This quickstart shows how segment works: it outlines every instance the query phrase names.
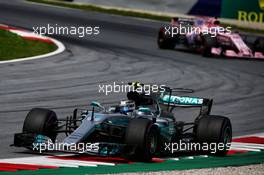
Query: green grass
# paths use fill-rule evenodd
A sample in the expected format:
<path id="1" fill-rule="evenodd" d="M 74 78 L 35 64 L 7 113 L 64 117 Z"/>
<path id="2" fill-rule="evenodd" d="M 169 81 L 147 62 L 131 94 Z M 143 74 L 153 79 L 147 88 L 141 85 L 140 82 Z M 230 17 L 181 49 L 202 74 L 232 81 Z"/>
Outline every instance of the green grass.
<path id="1" fill-rule="evenodd" d="M 148 19 L 162 21 L 167 21 L 167 22 L 171 20 L 171 16 L 161 15 L 157 15 L 150 13 L 140 12 L 132 10 L 121 9 L 111 8 L 107 8 L 100 6 L 89 4 L 78 4 L 67 2 L 62 1 L 64 0 L 28 0 L 26 1 L 41 3 L 71 8 L 84 10 L 88 11 L 92 11 L 110 14 L 125 16 L 135 17 Z M 264 34 L 264 30 L 260 29 L 255 29 L 243 27 L 231 24 L 225 23 L 222 25 L 232 27 L 232 31 L 236 31 L 252 33 Z"/>
<path id="2" fill-rule="evenodd" d="M 0 29 L 0 61 L 8 60 L 12 59 L 29 57 L 43 54 L 51 52 L 55 50 L 56 50 L 57 46 L 53 44 L 35 40 L 29 40 L 25 39 L 18 35 L 2 29 Z"/>

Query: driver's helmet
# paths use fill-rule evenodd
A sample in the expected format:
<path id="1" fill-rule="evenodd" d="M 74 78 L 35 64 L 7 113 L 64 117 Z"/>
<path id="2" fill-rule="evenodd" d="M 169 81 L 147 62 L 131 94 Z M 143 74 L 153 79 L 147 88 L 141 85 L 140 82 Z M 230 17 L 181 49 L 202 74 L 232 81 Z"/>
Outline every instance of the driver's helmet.
<path id="1" fill-rule="evenodd" d="M 153 114 L 150 108 L 146 107 L 139 107 L 137 111 L 136 109 L 136 115 L 139 116 L 153 116 Z"/>
<path id="2" fill-rule="evenodd" d="M 220 25 L 220 21 L 219 20 L 215 20 L 213 24 L 219 26 Z"/>
<path id="3" fill-rule="evenodd" d="M 119 107 L 120 109 L 120 113 L 129 114 L 127 113 L 132 112 L 134 111 L 136 106 L 134 101 L 130 100 L 124 100 L 120 101 Z"/>
<path id="4" fill-rule="evenodd" d="M 200 19 L 196 19 L 195 22 L 195 26 L 203 26 L 205 22 L 204 19 L 198 18 Z"/>

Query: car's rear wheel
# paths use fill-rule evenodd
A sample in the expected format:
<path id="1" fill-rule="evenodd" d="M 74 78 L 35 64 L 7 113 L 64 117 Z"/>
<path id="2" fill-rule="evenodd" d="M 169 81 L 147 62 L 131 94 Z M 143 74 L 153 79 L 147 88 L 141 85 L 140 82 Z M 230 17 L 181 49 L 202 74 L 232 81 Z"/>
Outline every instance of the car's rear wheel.
<path id="1" fill-rule="evenodd" d="M 212 146 L 216 145 L 215 146 L 212 150 L 202 150 L 208 153 L 211 153 L 218 156 L 225 156 L 228 151 L 232 138 L 232 128 L 230 120 L 226 117 L 221 116 L 209 115 L 205 115 L 200 118 L 197 123 L 196 128 L 196 137 L 198 142 L 203 145 L 203 144 L 207 144 Z"/>
<path id="2" fill-rule="evenodd" d="M 175 38 L 171 37 L 170 35 L 165 33 L 165 28 L 161 28 L 158 34 L 158 40 L 157 38 L 158 47 L 161 49 L 174 49 L 176 45 Z"/>
<path id="3" fill-rule="evenodd" d="M 157 126 L 153 124 L 153 122 L 147 119 L 139 118 L 140 119 L 135 119 L 131 120 L 128 126 L 126 131 L 125 142 L 128 145 L 135 147 L 135 149 L 133 155 L 130 155 L 130 158 L 135 159 L 139 161 L 149 162 L 150 161 L 157 150 L 158 138 L 158 130 Z"/>
<path id="4" fill-rule="evenodd" d="M 27 115 L 24 121 L 23 129 L 23 133 L 31 133 L 44 135 L 48 137 L 53 141 L 57 140 L 56 139 L 57 134 L 55 131 L 57 128 L 58 124 L 58 120 L 55 112 L 48 109 L 40 108 L 34 108 L 30 110 L 30 111 Z"/>

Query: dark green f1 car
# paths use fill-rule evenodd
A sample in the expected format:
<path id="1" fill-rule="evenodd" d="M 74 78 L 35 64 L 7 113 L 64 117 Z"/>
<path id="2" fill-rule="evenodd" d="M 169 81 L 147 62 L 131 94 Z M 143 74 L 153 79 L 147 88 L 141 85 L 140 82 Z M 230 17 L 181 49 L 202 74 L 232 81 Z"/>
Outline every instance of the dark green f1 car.
<path id="1" fill-rule="evenodd" d="M 232 129 L 230 121 L 227 117 L 212 115 L 210 113 L 212 106 L 212 99 L 183 96 L 178 96 L 174 93 L 186 92 L 193 92 L 189 89 L 174 89 L 166 87 L 154 93 L 147 95 L 143 92 L 131 91 L 127 93 L 127 100 L 121 101 L 118 105 L 105 108 L 97 102 L 91 102 L 92 110 L 83 110 L 79 116 L 76 108 L 72 116 L 62 120 L 58 120 L 57 116 L 52 110 L 40 108 L 33 108 L 27 115 L 23 127 L 23 132 L 15 134 L 13 146 L 24 147 L 35 150 L 39 150 L 44 144 L 46 152 L 50 150 L 51 146 L 56 151 L 80 153 L 101 156 L 122 156 L 141 161 L 150 161 L 153 156 L 169 156 L 178 151 L 192 151 L 186 149 L 191 147 L 184 147 L 186 150 L 181 150 L 179 144 L 192 144 L 194 151 L 199 152 L 206 154 L 211 153 L 208 145 L 214 144 L 215 151 L 213 153 L 218 156 L 222 156 L 226 154 L 229 148 L 232 137 Z M 179 121 L 174 117 L 173 110 L 177 108 L 200 108 L 199 115 L 190 123 Z M 56 140 L 58 133 L 65 133 L 66 137 L 62 141 L 58 142 Z M 54 147 L 54 144 L 62 144 L 62 147 Z M 72 146 L 77 145 L 83 144 L 81 147 Z M 220 148 L 215 146 L 221 144 Z M 48 146 L 45 145 L 49 142 Z"/>

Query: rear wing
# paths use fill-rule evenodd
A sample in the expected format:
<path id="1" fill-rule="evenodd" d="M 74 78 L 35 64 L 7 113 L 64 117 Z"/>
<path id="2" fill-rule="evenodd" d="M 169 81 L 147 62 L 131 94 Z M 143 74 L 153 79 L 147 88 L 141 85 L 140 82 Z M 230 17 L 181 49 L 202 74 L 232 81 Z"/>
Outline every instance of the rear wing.
<path id="1" fill-rule="evenodd" d="M 161 87 L 163 88 L 159 88 L 158 92 L 153 92 L 150 94 L 151 98 L 156 99 L 160 104 L 168 106 L 167 107 L 167 111 L 171 111 L 176 107 L 199 107 L 201 108 L 200 113 L 203 114 L 210 114 L 211 109 L 213 101 L 212 99 L 193 97 L 185 96 L 181 96 L 171 95 L 174 93 L 192 93 L 195 91 L 191 89 L 181 88 L 172 88 L 164 86 Z M 137 88 L 138 87 L 144 87 L 144 84 L 143 84 L 139 82 L 129 82 L 128 84 L 133 86 Z"/>
<path id="2" fill-rule="evenodd" d="M 160 100 L 159 98 L 160 104 L 166 105 L 168 108 L 168 110 L 171 109 L 171 111 L 176 107 L 196 107 L 200 108 L 200 114 L 209 115 L 211 111 L 213 101 L 212 99 L 195 97 L 185 96 L 180 96 L 172 95 L 173 92 L 179 92 L 190 93 L 195 92 L 191 89 L 175 88 L 174 89 L 168 88 L 166 88 L 165 92 L 160 95 Z"/>
<path id="3" fill-rule="evenodd" d="M 194 97 L 182 96 L 176 96 L 164 95 L 161 100 L 163 104 L 167 104 L 171 106 L 198 106 L 198 107 L 202 105 L 203 104 L 203 100 L 205 99 L 201 98 Z"/>

